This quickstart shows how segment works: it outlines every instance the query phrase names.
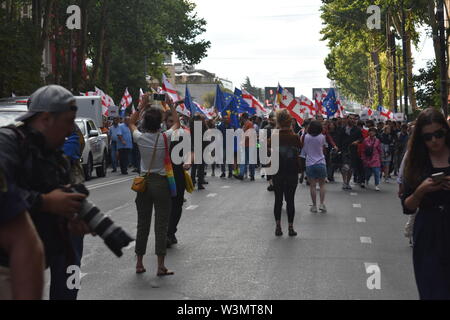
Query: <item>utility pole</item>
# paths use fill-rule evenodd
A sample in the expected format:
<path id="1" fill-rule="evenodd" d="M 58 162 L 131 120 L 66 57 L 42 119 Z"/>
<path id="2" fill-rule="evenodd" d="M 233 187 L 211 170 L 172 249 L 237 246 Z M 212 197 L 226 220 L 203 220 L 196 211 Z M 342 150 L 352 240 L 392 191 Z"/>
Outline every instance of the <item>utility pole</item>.
<path id="1" fill-rule="evenodd" d="M 446 52 L 447 48 L 446 43 L 446 39 L 445 24 L 444 17 L 445 19 L 444 10 L 444 0 L 439 0 L 437 7 L 437 17 L 439 28 L 440 57 L 439 66 L 440 66 L 441 100 L 441 107 L 444 115 L 447 120 L 448 114 L 448 76 L 447 72 L 448 72 L 446 56 Z"/>
<path id="2" fill-rule="evenodd" d="M 406 28 L 406 18 L 404 6 L 404 1 L 402 0 L 401 4 L 402 22 L 402 33 L 403 55 L 403 62 L 404 84 L 404 111 L 406 119 L 408 119 L 408 84 L 407 63 L 407 49 Z"/>

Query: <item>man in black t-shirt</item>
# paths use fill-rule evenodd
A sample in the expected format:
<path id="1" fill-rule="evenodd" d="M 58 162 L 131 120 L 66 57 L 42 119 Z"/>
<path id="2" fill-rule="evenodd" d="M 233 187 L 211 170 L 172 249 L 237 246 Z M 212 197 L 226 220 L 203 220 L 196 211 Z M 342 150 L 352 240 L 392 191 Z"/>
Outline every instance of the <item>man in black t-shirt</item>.
<path id="1" fill-rule="evenodd" d="M 343 190 L 352 190 L 350 183 L 353 171 L 355 170 L 358 165 L 358 157 L 357 147 L 358 143 L 362 142 L 363 138 L 361 130 L 354 124 L 356 124 L 354 116 L 350 115 L 347 119 L 347 124 L 343 127 L 338 130 L 340 130 L 339 135 L 340 137 L 339 141 L 340 145 L 338 146 L 342 153 L 342 158 L 343 164 L 342 168 L 343 184 Z"/>

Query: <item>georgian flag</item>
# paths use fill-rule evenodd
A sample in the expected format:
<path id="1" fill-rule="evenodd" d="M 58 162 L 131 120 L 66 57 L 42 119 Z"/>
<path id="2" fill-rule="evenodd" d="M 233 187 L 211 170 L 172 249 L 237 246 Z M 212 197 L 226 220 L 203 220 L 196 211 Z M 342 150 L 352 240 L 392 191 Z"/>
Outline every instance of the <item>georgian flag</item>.
<path id="1" fill-rule="evenodd" d="M 378 109 L 379 113 L 380 111 L 380 116 L 383 117 L 387 118 L 388 119 L 394 119 L 394 115 L 391 111 L 386 109 L 382 106 L 379 106 Z"/>
<path id="2" fill-rule="evenodd" d="M 138 107 L 140 105 L 143 99 L 144 93 L 142 89 L 143 88 L 140 88 L 139 95 Z"/>
<path id="3" fill-rule="evenodd" d="M 165 74 L 163 74 L 162 77 L 162 82 L 163 80 L 161 93 L 166 93 L 174 103 L 180 100 L 182 100 L 181 99 L 177 91 L 174 86 L 170 83 Z"/>
<path id="4" fill-rule="evenodd" d="M 182 100 L 174 86 L 171 84 L 165 74 L 163 74 L 162 77 L 162 88 L 158 88 L 158 93 L 163 94 L 167 94 L 174 103 L 180 100 Z M 180 113 L 186 116 L 190 117 L 191 115 L 190 111 L 186 108 L 184 104 L 181 104 L 177 106 L 176 110 Z"/>
<path id="5" fill-rule="evenodd" d="M 327 97 L 327 93 L 325 89 L 321 89 L 321 92 L 316 92 L 315 101 L 316 114 L 320 114 L 324 117 L 327 118 L 328 113 L 324 105 L 323 104 L 323 100 Z"/>
<path id="6" fill-rule="evenodd" d="M 124 94 L 120 103 L 121 107 L 121 110 L 125 110 L 132 102 L 132 96 L 129 94 L 128 89 L 127 87 L 124 93 Z"/>
<path id="7" fill-rule="evenodd" d="M 99 96 L 101 97 L 103 113 L 104 116 L 108 116 L 108 107 L 110 106 L 114 106 L 115 104 L 113 100 L 110 96 L 106 94 L 100 89 L 96 87 L 95 88 L 95 95 Z"/>
<path id="8" fill-rule="evenodd" d="M 305 119 L 305 115 L 306 107 L 299 104 L 298 100 L 286 89 L 280 86 L 279 85 L 278 92 L 278 101 L 280 108 L 284 108 L 288 110 L 292 117 L 295 118 L 299 125 L 303 125 Z"/>
<path id="9" fill-rule="evenodd" d="M 341 100 L 339 99 L 337 100 L 338 108 L 338 109 L 336 113 L 336 117 L 344 118 L 346 114 L 345 109 L 345 108 L 342 104 Z"/>
<path id="10" fill-rule="evenodd" d="M 242 97 L 244 100 L 244 101 L 248 103 L 251 108 L 256 109 L 256 114 L 260 116 L 262 116 L 268 113 L 268 112 L 256 98 L 247 91 L 244 89 L 242 89 Z"/>
<path id="11" fill-rule="evenodd" d="M 289 110 L 292 117 L 296 119 L 297 123 L 301 126 L 302 126 L 306 118 L 306 111 L 307 107 L 303 106 L 298 103 L 291 109 L 287 109 Z"/>
<path id="12" fill-rule="evenodd" d="M 298 98 L 297 99 L 298 103 L 303 107 L 305 107 L 305 117 L 307 118 L 311 118 L 315 116 L 316 114 L 316 109 L 313 102 L 305 96 L 303 95 L 302 95 Z"/>

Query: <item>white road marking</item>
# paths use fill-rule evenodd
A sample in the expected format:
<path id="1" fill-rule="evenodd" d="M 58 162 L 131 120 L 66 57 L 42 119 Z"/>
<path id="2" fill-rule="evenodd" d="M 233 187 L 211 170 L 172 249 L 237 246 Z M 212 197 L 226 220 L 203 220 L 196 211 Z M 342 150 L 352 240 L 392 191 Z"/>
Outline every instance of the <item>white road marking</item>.
<path id="1" fill-rule="evenodd" d="M 369 237 L 360 237 L 360 239 L 361 243 L 368 244 L 372 244 L 372 239 Z"/>
<path id="2" fill-rule="evenodd" d="M 186 210 L 194 210 L 198 208 L 200 206 L 196 205 L 192 205 L 188 207 L 187 206 Z"/>
<path id="3" fill-rule="evenodd" d="M 361 217 L 357 217 L 356 220 L 358 223 L 366 223 L 366 218 Z"/>
<path id="4" fill-rule="evenodd" d="M 134 176 L 132 177 L 130 177 L 119 179 L 114 180 L 102 183 L 100 183 L 88 186 L 86 187 L 90 190 L 92 190 L 108 186 L 118 184 L 124 182 L 129 181 L 135 178 Z"/>
<path id="5" fill-rule="evenodd" d="M 210 198 L 218 196 L 217 195 L 217 193 L 211 193 L 206 196 L 206 197 Z"/>
<path id="6" fill-rule="evenodd" d="M 353 204 L 353 208 L 362 208 L 361 204 Z"/>
<path id="7" fill-rule="evenodd" d="M 349 194 L 352 196 L 356 196 L 359 194 L 357 193 L 353 192 Z"/>
<path id="8" fill-rule="evenodd" d="M 223 186 L 222 189 L 229 189 L 231 187 L 229 186 Z"/>

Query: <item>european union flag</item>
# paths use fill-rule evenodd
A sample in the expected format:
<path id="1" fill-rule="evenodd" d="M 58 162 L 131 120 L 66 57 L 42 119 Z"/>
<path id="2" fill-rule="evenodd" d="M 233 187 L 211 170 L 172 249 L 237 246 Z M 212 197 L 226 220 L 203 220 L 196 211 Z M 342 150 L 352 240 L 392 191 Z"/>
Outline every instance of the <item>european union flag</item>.
<path id="1" fill-rule="evenodd" d="M 226 104 L 223 92 L 221 90 L 219 85 L 217 85 L 216 89 L 216 93 L 215 100 L 214 104 L 217 109 L 221 114 L 222 112 L 226 108 Z"/>
<path id="2" fill-rule="evenodd" d="M 191 117 L 195 115 L 197 113 L 203 114 L 203 113 L 197 106 L 193 101 L 189 90 L 187 85 L 186 84 L 185 99 L 185 103 L 184 101 L 185 106 L 191 113 Z"/>
<path id="3" fill-rule="evenodd" d="M 331 88 L 328 93 L 326 97 L 323 101 L 323 105 L 326 109 L 328 118 L 329 118 L 333 117 L 338 110 L 339 107 L 337 101 L 335 91 L 333 88 Z"/>
<path id="4" fill-rule="evenodd" d="M 236 88 L 235 89 L 234 94 L 236 98 L 237 102 L 237 106 L 239 114 L 240 113 L 247 113 L 251 115 L 257 114 L 256 113 L 256 109 L 251 107 L 243 98 L 242 95 L 242 91 Z"/>

